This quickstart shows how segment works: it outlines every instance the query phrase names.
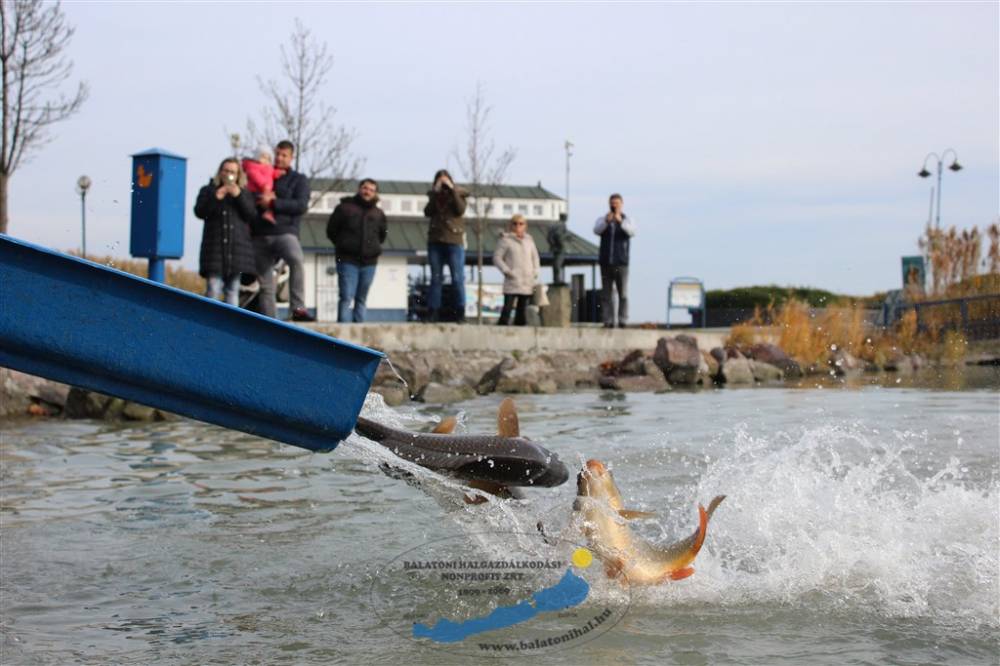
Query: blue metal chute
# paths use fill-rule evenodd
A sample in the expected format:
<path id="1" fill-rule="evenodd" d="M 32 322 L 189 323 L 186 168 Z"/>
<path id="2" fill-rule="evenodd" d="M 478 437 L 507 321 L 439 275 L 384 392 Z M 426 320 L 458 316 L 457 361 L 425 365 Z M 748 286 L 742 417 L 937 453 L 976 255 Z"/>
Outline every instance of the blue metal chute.
<path id="1" fill-rule="evenodd" d="M 0 365 L 43 377 L 116 396 L 204 421 L 316 451 L 331 450 L 352 431 L 383 354 L 90 262 L 0 235 Z"/>

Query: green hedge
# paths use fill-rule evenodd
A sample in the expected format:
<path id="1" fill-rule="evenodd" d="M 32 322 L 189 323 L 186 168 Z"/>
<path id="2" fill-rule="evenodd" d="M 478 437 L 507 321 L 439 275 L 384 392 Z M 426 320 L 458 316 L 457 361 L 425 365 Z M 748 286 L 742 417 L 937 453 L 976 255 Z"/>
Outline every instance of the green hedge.
<path id="1" fill-rule="evenodd" d="M 824 290 L 805 287 L 780 287 L 776 285 L 742 287 L 726 290 L 710 290 L 706 292 L 706 305 L 709 310 L 716 308 L 744 308 L 751 309 L 758 306 L 765 309 L 772 301 L 777 307 L 792 298 L 805 302 L 814 307 L 826 307 L 849 297 Z"/>

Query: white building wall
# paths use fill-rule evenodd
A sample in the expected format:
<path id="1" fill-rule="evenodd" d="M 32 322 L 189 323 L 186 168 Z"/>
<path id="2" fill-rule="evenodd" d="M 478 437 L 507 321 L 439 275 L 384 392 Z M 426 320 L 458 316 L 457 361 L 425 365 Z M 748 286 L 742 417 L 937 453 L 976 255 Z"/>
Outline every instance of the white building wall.
<path id="1" fill-rule="evenodd" d="M 374 280 L 367 299 L 369 320 L 376 321 L 390 319 L 404 320 L 407 307 L 407 265 L 405 257 L 391 256 L 382 256 L 378 263 Z M 319 321 L 336 321 L 338 295 L 335 257 L 332 252 L 324 253 L 305 251 L 306 281 L 306 307 L 314 310 Z"/>
<path id="2" fill-rule="evenodd" d="M 498 198 L 492 200 L 490 217 L 503 219 L 518 213 L 523 215 L 529 219 L 553 221 L 558 220 L 561 213 L 565 212 L 565 202 L 557 199 L 516 199 Z M 382 194 L 379 205 L 388 215 L 421 217 L 427 201 L 426 195 L 408 195 Z M 314 194 L 310 207 L 310 213 L 329 214 L 346 193 L 327 193 L 321 197 Z M 475 198 L 470 198 L 465 217 L 474 217 L 477 203 Z"/>

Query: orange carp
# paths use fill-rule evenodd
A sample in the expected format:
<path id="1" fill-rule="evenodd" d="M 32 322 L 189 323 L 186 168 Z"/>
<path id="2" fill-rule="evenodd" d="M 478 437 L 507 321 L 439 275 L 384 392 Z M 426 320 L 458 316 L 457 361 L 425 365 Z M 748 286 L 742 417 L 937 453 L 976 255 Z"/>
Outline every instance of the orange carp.
<path id="1" fill-rule="evenodd" d="M 606 573 L 610 578 L 625 577 L 630 584 L 653 585 L 672 580 L 682 580 L 695 572 L 691 565 L 703 545 L 709 519 L 726 496 L 717 496 L 710 502 L 707 510 L 699 504 L 699 526 L 691 536 L 665 547 L 654 546 L 634 534 L 627 524 L 627 520 L 653 517 L 650 513 L 626 509 L 611 473 L 601 461 L 588 460 L 584 468 L 578 475 L 578 490 L 573 509 L 583 521 L 583 532 L 593 550 L 600 555 L 605 564 Z"/>

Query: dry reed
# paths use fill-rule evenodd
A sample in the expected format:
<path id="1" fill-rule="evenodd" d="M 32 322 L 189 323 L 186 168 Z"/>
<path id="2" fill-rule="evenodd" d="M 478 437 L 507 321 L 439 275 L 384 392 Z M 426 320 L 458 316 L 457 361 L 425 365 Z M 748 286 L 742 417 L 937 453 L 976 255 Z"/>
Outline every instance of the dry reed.
<path id="1" fill-rule="evenodd" d="M 196 272 L 185 269 L 176 262 L 167 262 L 165 274 L 167 284 L 174 287 L 197 294 L 204 294 L 206 286 L 205 280 Z M 86 258 L 90 261 L 134 275 L 144 278 L 148 278 L 148 262 L 143 259 L 136 259 L 105 256 L 88 255 Z M 80 256 L 79 251 L 72 250 L 67 253 L 76 256 Z"/>

